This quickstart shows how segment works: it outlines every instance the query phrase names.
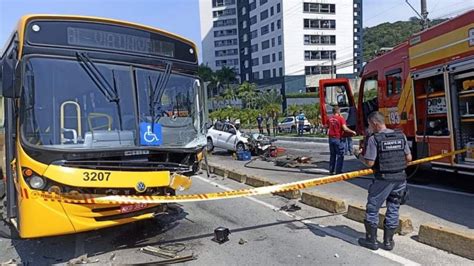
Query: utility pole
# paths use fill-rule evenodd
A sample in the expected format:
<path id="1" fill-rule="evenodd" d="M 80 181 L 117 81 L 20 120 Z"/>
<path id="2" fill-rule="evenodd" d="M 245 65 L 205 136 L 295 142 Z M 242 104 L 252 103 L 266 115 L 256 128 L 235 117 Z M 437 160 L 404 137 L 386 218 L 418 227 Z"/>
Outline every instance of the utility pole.
<path id="1" fill-rule="evenodd" d="M 428 28 L 429 25 L 428 24 L 429 20 L 428 19 L 427 2 L 426 0 L 421 0 L 421 14 L 422 18 L 421 22 L 422 24 L 422 28 L 423 30 Z"/>
<path id="2" fill-rule="evenodd" d="M 332 51 L 330 55 L 331 59 L 331 79 L 333 79 L 334 73 L 334 61 L 335 53 L 333 52 Z"/>
<path id="3" fill-rule="evenodd" d="M 425 0 L 421 0 L 421 14 L 410 4 L 409 0 L 405 0 L 405 1 L 419 17 L 421 21 L 420 22 L 423 30 L 428 28 L 429 27 L 429 23 L 427 7 L 427 1 Z"/>

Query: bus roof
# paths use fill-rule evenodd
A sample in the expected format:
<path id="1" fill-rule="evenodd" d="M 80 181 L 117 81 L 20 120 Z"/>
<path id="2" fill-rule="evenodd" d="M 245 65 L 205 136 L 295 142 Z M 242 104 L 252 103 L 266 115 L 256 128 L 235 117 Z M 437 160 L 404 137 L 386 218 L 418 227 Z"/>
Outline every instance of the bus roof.
<path id="1" fill-rule="evenodd" d="M 24 31 L 26 24 L 30 21 L 34 19 L 42 19 L 61 20 L 65 19 L 70 20 L 85 21 L 102 23 L 106 23 L 125 26 L 148 31 L 154 32 L 186 43 L 192 46 L 196 52 L 198 52 L 196 46 L 194 42 L 188 39 L 161 29 L 159 29 L 144 25 L 120 20 L 104 18 L 91 16 L 69 15 L 43 14 L 32 14 L 28 15 L 25 15 L 21 17 L 17 26 L 19 42 L 23 44 L 24 38 Z M 6 45 L 10 42 L 9 38 Z"/>

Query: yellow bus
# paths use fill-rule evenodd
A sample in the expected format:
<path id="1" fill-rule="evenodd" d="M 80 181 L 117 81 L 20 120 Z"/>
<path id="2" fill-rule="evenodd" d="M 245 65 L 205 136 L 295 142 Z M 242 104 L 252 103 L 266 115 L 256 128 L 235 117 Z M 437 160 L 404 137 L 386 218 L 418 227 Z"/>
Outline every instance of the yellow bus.
<path id="1" fill-rule="evenodd" d="M 1 92 L 3 104 L 4 140 L 1 169 L 3 178 L 1 191 L 6 209 L 4 217 L 18 232 L 20 237 L 29 238 L 68 234 L 113 226 L 149 218 L 166 210 L 166 205 L 148 204 L 120 205 L 75 204 L 35 197 L 39 192 L 109 195 L 172 195 L 191 186 L 191 177 L 197 170 L 206 142 L 206 93 L 197 76 L 197 49 L 191 41 L 159 29 L 116 20 L 93 17 L 53 15 L 29 15 L 22 17 L 1 54 Z M 174 110 L 179 110 L 179 115 L 172 115 Z"/>

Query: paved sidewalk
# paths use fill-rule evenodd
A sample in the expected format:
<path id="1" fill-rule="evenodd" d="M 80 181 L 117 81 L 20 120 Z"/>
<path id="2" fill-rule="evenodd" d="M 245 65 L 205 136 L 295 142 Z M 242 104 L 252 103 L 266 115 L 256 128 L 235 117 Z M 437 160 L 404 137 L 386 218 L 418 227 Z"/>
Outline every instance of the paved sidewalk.
<path id="1" fill-rule="evenodd" d="M 409 216 L 413 222 L 414 232 L 418 232 L 420 225 L 428 222 L 432 222 L 457 229 L 474 231 L 474 223 L 472 206 L 474 206 L 474 194 L 452 192 L 434 188 L 430 188 L 414 185 L 409 185 L 410 191 L 410 199 L 407 205 L 401 206 L 401 215 Z M 313 172 L 318 172 L 321 174 L 311 174 L 302 172 L 296 169 L 277 167 L 273 165 L 273 163 L 256 160 L 252 162 L 246 167 L 244 166 L 247 162 L 233 160 L 229 153 L 223 152 L 216 152 L 208 158 L 210 165 L 217 165 L 230 171 L 237 171 L 246 175 L 262 177 L 270 181 L 281 183 L 285 183 L 324 176 L 328 175 L 328 155 L 323 155 L 327 153 L 323 151 L 313 169 L 307 169 Z M 356 204 L 366 205 L 367 189 L 371 181 L 368 177 L 328 184 L 303 190 L 307 192 L 316 192 L 344 200 L 349 204 Z M 344 167 L 344 171 L 348 172 L 365 168 L 362 164 L 352 157 L 347 157 Z"/>

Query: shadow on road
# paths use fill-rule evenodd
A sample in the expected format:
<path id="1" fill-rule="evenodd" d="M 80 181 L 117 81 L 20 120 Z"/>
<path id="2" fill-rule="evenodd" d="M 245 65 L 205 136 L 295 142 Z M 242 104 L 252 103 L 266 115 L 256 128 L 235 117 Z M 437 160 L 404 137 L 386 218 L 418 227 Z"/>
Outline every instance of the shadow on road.
<path id="1" fill-rule="evenodd" d="M 127 248 L 145 246 L 152 242 L 157 242 L 161 235 L 177 226 L 180 220 L 185 219 L 188 214 L 178 207 L 167 214 L 162 214 L 152 219 L 145 220 L 115 227 L 108 228 L 95 231 L 63 236 L 33 239 L 12 239 L 12 246 L 16 251 L 24 265 L 49 265 L 57 263 L 64 263 L 79 256 L 86 254 L 90 257 Z M 83 248 L 78 248 L 76 244 L 83 245 Z M 107 263 L 101 260 L 100 264 Z M 83 243 L 76 243 L 81 240 Z"/>
<path id="2" fill-rule="evenodd" d="M 336 216 L 342 214 L 330 214 L 326 215 L 316 216 L 300 219 L 294 219 L 281 221 L 279 220 L 275 222 L 256 225 L 252 226 L 236 228 L 230 228 L 230 232 L 235 234 L 235 233 L 255 230 L 258 229 L 271 227 L 276 226 L 285 225 L 290 228 L 295 229 L 306 229 L 306 226 L 298 226 L 293 223 L 303 222 L 303 220 L 310 220 Z M 177 243 L 188 241 L 196 240 L 206 238 L 212 238 L 214 235 L 213 231 L 208 233 L 202 234 L 175 239 L 160 241 L 154 243 L 150 243 L 147 245 L 157 245 Z"/>

